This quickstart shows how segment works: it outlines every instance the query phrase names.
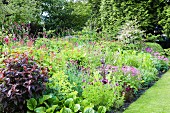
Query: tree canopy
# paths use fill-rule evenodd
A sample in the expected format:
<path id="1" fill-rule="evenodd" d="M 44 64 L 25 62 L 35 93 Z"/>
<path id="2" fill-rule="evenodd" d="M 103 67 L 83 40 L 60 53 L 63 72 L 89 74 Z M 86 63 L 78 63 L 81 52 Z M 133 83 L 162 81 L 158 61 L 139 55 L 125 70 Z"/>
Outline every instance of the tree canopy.
<path id="1" fill-rule="evenodd" d="M 170 13 L 169 8 L 170 0 L 125 0 L 127 1 L 119 0 L 62 0 L 9 0 L 11 1 L 2 0 L 0 3 L 0 17 L 1 15 L 0 22 L 1 26 L 6 24 L 15 22 L 20 23 L 27 23 L 34 22 L 39 24 L 44 22 L 46 30 L 51 30 L 60 31 L 64 29 L 82 30 L 84 26 L 90 26 L 91 29 L 102 29 L 102 31 L 112 34 L 116 34 L 119 30 L 119 28 L 125 21 L 130 20 L 137 20 L 140 28 L 144 31 L 149 32 L 153 31 L 154 27 L 159 24 L 164 27 L 164 31 L 167 35 L 169 32 L 169 15 Z"/>

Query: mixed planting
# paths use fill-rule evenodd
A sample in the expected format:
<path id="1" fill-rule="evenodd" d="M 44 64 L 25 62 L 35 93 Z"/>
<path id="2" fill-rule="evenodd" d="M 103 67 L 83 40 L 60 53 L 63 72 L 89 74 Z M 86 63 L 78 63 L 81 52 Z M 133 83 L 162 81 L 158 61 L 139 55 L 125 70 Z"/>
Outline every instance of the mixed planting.
<path id="1" fill-rule="evenodd" d="M 22 39 L 1 33 L 2 37 L 6 35 L 2 40 L 1 63 L 1 91 L 0 89 L 1 112 L 6 112 L 10 113 L 19 112 L 54 113 L 52 112 L 64 113 L 66 112 L 71 113 L 75 112 L 92 113 L 94 112 L 103 113 L 111 111 L 115 111 L 122 110 L 124 103 L 132 101 L 137 96 L 139 91 L 148 87 L 159 78 L 157 75 L 168 70 L 169 66 L 169 60 L 166 55 L 162 52 L 163 50 L 158 44 L 148 43 L 144 45 L 137 46 L 134 48 L 129 45 L 124 46 L 125 42 L 119 41 L 112 42 L 107 40 L 93 41 L 88 40 L 88 36 L 84 35 L 78 38 L 74 37 L 65 39 L 55 38 L 50 39 L 46 38 L 29 39 L 29 37 Z M 156 48 L 160 50 L 159 52 L 154 50 Z M 136 43 L 145 43 L 141 41 Z"/>
<path id="2" fill-rule="evenodd" d="M 14 0 L 9 1 L 4 0 L 0 2 L 0 12 L 0 26 L 1 24 L 0 33 L 0 112 L 5 113 L 97 113 L 122 112 L 125 108 L 126 103 L 132 102 L 138 97 L 140 92 L 150 87 L 153 83 L 159 79 L 159 75 L 165 72 L 169 69 L 169 49 L 163 49 L 160 45 L 155 42 L 163 38 L 168 39 L 169 33 L 169 27 L 168 18 L 170 13 L 168 5 L 169 1 L 158 0 L 157 2 L 151 0 L 147 1 L 134 1 L 128 0 L 125 2 L 110 0 L 80 0 L 76 2 L 64 0 Z M 162 26 L 163 31 L 159 29 L 158 24 Z"/>

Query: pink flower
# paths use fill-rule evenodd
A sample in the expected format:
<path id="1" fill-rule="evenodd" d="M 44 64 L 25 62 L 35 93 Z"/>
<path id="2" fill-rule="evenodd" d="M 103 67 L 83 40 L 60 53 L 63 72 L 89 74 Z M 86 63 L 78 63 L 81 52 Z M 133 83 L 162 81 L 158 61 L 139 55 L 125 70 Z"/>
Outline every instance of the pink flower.
<path id="1" fill-rule="evenodd" d="M 8 45 L 9 41 L 9 37 L 7 35 L 4 39 L 5 43 L 7 43 Z"/>
<path id="2" fill-rule="evenodd" d="M 140 72 L 140 71 L 134 67 L 127 66 L 123 66 L 122 69 L 123 73 L 125 74 L 129 73 L 133 76 L 135 76 L 141 73 Z"/>
<path id="3" fill-rule="evenodd" d="M 15 41 L 18 39 L 15 37 L 12 39 Z"/>
<path id="4" fill-rule="evenodd" d="M 137 68 L 131 67 L 132 76 L 135 76 L 139 74 L 140 73 L 139 70 L 135 69 Z"/>
<path id="5" fill-rule="evenodd" d="M 162 59 L 165 61 L 169 61 L 169 59 L 167 58 Z"/>
<path id="6" fill-rule="evenodd" d="M 112 67 L 112 72 L 114 72 L 118 71 L 118 66 L 112 66 L 111 69 Z"/>
<path id="7" fill-rule="evenodd" d="M 165 57 L 163 56 L 158 56 L 156 57 L 160 60 L 164 60 Z"/>
<path id="8" fill-rule="evenodd" d="M 159 52 L 155 52 L 154 55 L 155 56 L 161 55 L 160 54 Z"/>
<path id="9" fill-rule="evenodd" d="M 145 49 L 146 51 L 147 52 L 151 53 L 153 51 L 151 47 L 150 49 L 149 47 Z"/>

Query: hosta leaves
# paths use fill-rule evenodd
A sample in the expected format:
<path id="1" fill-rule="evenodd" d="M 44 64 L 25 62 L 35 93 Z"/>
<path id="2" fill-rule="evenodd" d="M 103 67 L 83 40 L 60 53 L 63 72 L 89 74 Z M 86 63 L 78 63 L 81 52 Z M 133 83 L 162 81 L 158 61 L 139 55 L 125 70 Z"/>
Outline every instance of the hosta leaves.
<path id="1" fill-rule="evenodd" d="M 66 107 L 69 107 L 70 105 L 71 104 L 75 101 L 71 98 L 70 98 L 66 100 L 64 104 Z"/>
<path id="2" fill-rule="evenodd" d="M 27 102 L 27 106 L 29 110 L 34 110 L 35 109 L 37 105 L 37 101 L 33 98 L 29 99 Z"/>
<path id="3" fill-rule="evenodd" d="M 49 104 L 50 103 L 57 104 L 59 103 L 59 99 L 55 96 L 53 96 L 53 97 L 48 99 Z"/>
<path id="4" fill-rule="evenodd" d="M 46 113 L 45 110 L 46 112 L 46 108 L 44 107 L 39 107 L 35 109 L 35 112 L 38 113 Z"/>
<path id="5" fill-rule="evenodd" d="M 71 109 L 69 108 L 62 108 L 60 112 L 61 113 L 73 113 Z"/>
<path id="6" fill-rule="evenodd" d="M 53 113 L 57 107 L 59 105 L 53 105 L 53 106 L 47 109 L 46 112 L 47 113 Z"/>
<path id="7" fill-rule="evenodd" d="M 53 97 L 51 96 L 53 95 L 43 95 L 43 97 L 39 99 L 39 104 L 43 104 L 43 102 Z"/>
<path id="8" fill-rule="evenodd" d="M 98 113 L 106 113 L 106 107 L 102 106 L 99 106 L 98 111 Z"/>
<path id="9" fill-rule="evenodd" d="M 74 112 L 78 112 L 80 109 L 80 104 L 75 104 L 74 107 Z"/>
<path id="10" fill-rule="evenodd" d="M 84 113 L 93 113 L 96 112 L 92 109 L 94 108 L 87 107 L 84 109 Z"/>

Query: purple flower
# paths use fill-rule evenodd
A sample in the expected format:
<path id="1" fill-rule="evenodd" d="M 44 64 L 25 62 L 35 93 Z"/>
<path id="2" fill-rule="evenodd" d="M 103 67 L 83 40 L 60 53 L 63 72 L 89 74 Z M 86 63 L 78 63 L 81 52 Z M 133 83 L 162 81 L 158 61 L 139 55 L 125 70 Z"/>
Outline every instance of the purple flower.
<path id="1" fill-rule="evenodd" d="M 132 89 L 128 86 L 127 88 L 126 88 L 127 93 L 128 92 Z"/>
<path id="2" fill-rule="evenodd" d="M 86 80 L 82 80 L 82 82 L 86 82 Z"/>
<path id="3" fill-rule="evenodd" d="M 119 86 L 119 83 L 114 84 L 117 86 Z"/>
<path id="4" fill-rule="evenodd" d="M 103 79 L 102 81 L 105 85 L 106 83 L 107 85 L 108 81 L 107 79 Z"/>
<path id="5" fill-rule="evenodd" d="M 27 26 L 29 29 L 31 25 L 29 24 L 27 24 Z"/>
<path id="6" fill-rule="evenodd" d="M 145 50 L 147 50 L 145 51 L 151 53 L 153 51 L 152 48 L 147 47 Z"/>

